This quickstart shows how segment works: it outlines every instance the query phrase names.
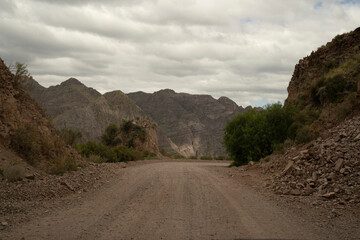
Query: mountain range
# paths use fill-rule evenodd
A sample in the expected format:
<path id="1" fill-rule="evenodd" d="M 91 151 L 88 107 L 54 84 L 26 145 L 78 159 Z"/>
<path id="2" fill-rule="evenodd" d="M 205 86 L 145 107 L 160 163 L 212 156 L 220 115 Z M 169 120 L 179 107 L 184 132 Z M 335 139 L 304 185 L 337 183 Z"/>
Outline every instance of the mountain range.
<path id="1" fill-rule="evenodd" d="M 224 155 L 225 151 L 222 142 L 223 129 L 227 121 L 233 116 L 252 107 L 243 108 L 228 98 L 222 97 L 217 100 L 209 95 L 195 95 L 183 93 L 178 93 L 169 89 L 161 90 L 152 94 L 141 92 L 126 94 L 118 90 L 102 94 L 92 88 L 86 86 L 73 77 L 58 85 L 47 88 L 42 86 L 32 78 L 24 78 L 21 82 L 23 89 L 42 106 L 58 130 L 65 128 L 81 132 L 83 137 L 80 141 L 98 141 L 108 125 L 113 124 L 120 125 L 123 120 L 148 119 L 158 126 L 156 130 L 160 149 L 164 149 L 167 153 L 186 156 L 202 156 L 207 155 L 211 156 Z"/>

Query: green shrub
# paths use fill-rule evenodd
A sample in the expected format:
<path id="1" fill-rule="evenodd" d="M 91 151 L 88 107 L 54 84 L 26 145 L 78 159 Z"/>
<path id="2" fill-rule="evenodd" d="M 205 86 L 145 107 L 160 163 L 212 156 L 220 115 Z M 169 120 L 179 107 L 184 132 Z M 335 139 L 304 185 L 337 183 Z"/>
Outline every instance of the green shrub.
<path id="1" fill-rule="evenodd" d="M 24 127 L 17 129 L 15 133 L 11 138 L 11 145 L 14 150 L 24 157 L 27 162 L 33 166 L 36 162 L 36 158 L 40 155 L 41 151 L 41 147 L 37 142 L 39 138 L 39 134 L 33 126 L 29 125 L 25 125 Z"/>
<path id="2" fill-rule="evenodd" d="M 106 160 L 97 155 L 90 154 L 89 157 L 86 158 L 87 161 L 97 163 L 102 163 L 106 162 Z"/>
<path id="3" fill-rule="evenodd" d="M 77 131 L 72 131 L 74 130 L 63 128 L 65 129 L 57 130 L 57 134 L 62 138 L 67 145 L 73 146 L 77 143 L 75 142 L 82 137 L 82 135 L 81 133 Z"/>
<path id="4" fill-rule="evenodd" d="M 267 123 L 266 118 L 263 112 L 258 112 L 254 110 L 250 110 L 242 114 L 235 116 L 232 120 L 228 122 L 224 130 L 224 141 L 225 147 L 227 151 L 234 160 L 234 164 L 233 165 L 237 166 L 245 164 L 250 161 L 257 161 L 263 157 L 271 153 L 271 141 Z"/>
<path id="5" fill-rule="evenodd" d="M 349 116 L 356 107 L 357 105 L 357 95 L 356 93 L 352 93 L 347 96 L 345 100 L 342 104 L 338 106 L 337 111 L 337 121 L 340 122 L 344 120 L 347 116 Z"/>
<path id="6" fill-rule="evenodd" d="M 148 159 L 146 160 L 155 159 L 157 158 L 156 154 L 148 151 L 144 151 L 143 154 L 143 159 Z"/>
<path id="7" fill-rule="evenodd" d="M 4 178 L 8 180 L 9 181 L 15 181 L 23 179 L 25 176 L 25 168 L 19 165 L 13 165 L 4 169 L 3 174 Z"/>
<path id="8" fill-rule="evenodd" d="M 113 148 L 106 146 L 101 143 L 88 142 L 84 144 L 79 144 L 77 145 L 77 149 L 81 155 L 85 157 L 85 158 L 89 158 L 90 155 L 95 155 L 99 156 L 107 162 L 117 162 L 117 156 Z"/>
<path id="9" fill-rule="evenodd" d="M 120 128 L 118 128 L 115 124 L 111 124 L 106 128 L 104 133 L 101 138 L 103 144 L 107 146 L 115 146 L 123 142 L 122 141 L 122 140 L 120 136 L 119 137 L 120 132 Z"/>
<path id="10" fill-rule="evenodd" d="M 106 146 L 100 143 L 89 142 L 85 144 L 78 144 L 77 149 L 81 155 L 88 159 L 93 159 L 93 161 L 108 162 L 124 162 L 138 160 L 142 159 L 146 156 L 148 157 L 152 154 L 148 152 L 146 153 L 142 152 L 130 147 L 122 146 L 118 146 L 112 147 Z"/>
<path id="11" fill-rule="evenodd" d="M 121 134 L 124 142 L 127 147 L 135 147 L 135 140 L 138 139 L 142 142 L 144 142 L 146 139 L 146 131 L 144 127 L 135 124 L 131 121 L 125 121 L 121 124 L 120 129 Z"/>
<path id="12" fill-rule="evenodd" d="M 185 159 L 187 158 L 182 155 L 178 154 L 174 154 L 174 155 L 169 156 L 174 159 Z"/>
<path id="13" fill-rule="evenodd" d="M 129 148 L 124 146 L 118 146 L 120 147 L 116 147 L 113 149 L 116 154 L 116 162 L 120 162 L 124 161 L 125 162 L 130 161 L 139 160 L 143 159 L 144 155 L 143 152 L 137 150 L 133 148 Z"/>

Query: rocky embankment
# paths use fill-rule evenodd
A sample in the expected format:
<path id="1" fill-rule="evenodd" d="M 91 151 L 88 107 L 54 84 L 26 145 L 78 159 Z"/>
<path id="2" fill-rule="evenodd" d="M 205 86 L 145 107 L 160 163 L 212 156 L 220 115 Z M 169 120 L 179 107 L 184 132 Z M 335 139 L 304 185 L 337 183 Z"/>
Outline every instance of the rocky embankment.
<path id="1" fill-rule="evenodd" d="M 124 171 L 127 166 L 136 163 L 121 163 L 102 164 L 88 163 L 85 168 L 80 168 L 78 171 L 68 172 L 62 175 L 49 175 L 37 170 L 31 169 L 32 174 L 28 175 L 20 181 L 13 182 L 3 179 L 0 174 L 0 230 L 4 230 L 12 226 L 21 222 L 28 221 L 38 215 L 42 215 L 54 210 L 61 208 L 68 204 L 67 197 L 83 193 L 92 192 L 100 187 L 120 172 Z"/>
<path id="2" fill-rule="evenodd" d="M 322 200 L 327 200 L 331 201 L 336 205 L 353 204 L 360 205 L 360 117 L 359 115 L 345 121 L 340 125 L 325 132 L 317 139 L 299 148 L 291 148 L 282 156 L 272 162 L 267 163 L 264 172 L 278 172 L 272 180 L 270 186 L 276 193 L 284 195 L 307 196 L 311 195 L 319 197 Z"/>

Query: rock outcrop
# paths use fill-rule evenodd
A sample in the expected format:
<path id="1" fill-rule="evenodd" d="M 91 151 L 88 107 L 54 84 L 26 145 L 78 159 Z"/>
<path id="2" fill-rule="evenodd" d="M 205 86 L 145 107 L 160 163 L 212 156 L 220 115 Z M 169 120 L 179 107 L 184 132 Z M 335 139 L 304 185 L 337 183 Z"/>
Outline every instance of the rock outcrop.
<path id="1" fill-rule="evenodd" d="M 319 48 L 308 56 L 300 60 L 296 66 L 291 80 L 288 87 L 288 96 L 284 105 L 293 105 L 302 110 L 305 115 L 310 115 L 307 120 L 311 123 L 311 128 L 313 132 L 319 132 L 334 126 L 343 120 L 350 114 L 359 107 L 359 99 L 356 99 L 357 90 L 360 80 L 360 27 L 351 32 L 336 36 L 332 41 Z"/>
<path id="2" fill-rule="evenodd" d="M 217 100 L 209 95 L 194 95 L 183 93 L 177 93 L 173 90 L 165 89 L 152 94 L 141 92 L 137 92 L 128 94 L 129 97 L 155 121 L 158 123 L 158 131 L 159 147 L 164 149 L 169 152 L 175 152 L 187 157 L 192 156 L 216 156 L 225 154 L 224 148 L 222 144 L 223 129 L 227 121 L 235 115 L 244 111 L 245 109 L 239 106 L 234 102 L 226 97 L 222 97 Z"/>

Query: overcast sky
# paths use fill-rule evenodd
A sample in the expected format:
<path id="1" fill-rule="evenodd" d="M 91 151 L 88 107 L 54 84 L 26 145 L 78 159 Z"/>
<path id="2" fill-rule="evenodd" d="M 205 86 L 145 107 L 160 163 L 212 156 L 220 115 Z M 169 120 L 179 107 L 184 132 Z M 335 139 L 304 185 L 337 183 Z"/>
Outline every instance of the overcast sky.
<path id="1" fill-rule="evenodd" d="M 126 93 L 137 91 L 152 92 L 167 88 L 171 88 L 178 92 L 209 94 L 217 98 L 221 96 L 228 96 L 240 105 L 262 106 L 266 103 L 284 100 L 288 94 L 286 90 L 296 63 L 338 34 L 350 31 L 360 26 L 360 0 L 328 0 L 324 1 L 298 0 L 185 0 L 178 1 L 164 0 L 101 0 L 0 0 L 0 56 L 7 64 L 17 61 L 25 63 L 33 77 L 44 86 L 56 85 L 70 77 L 75 77 L 86 85 L 94 88 L 103 93 L 112 90 L 121 90 Z"/>

